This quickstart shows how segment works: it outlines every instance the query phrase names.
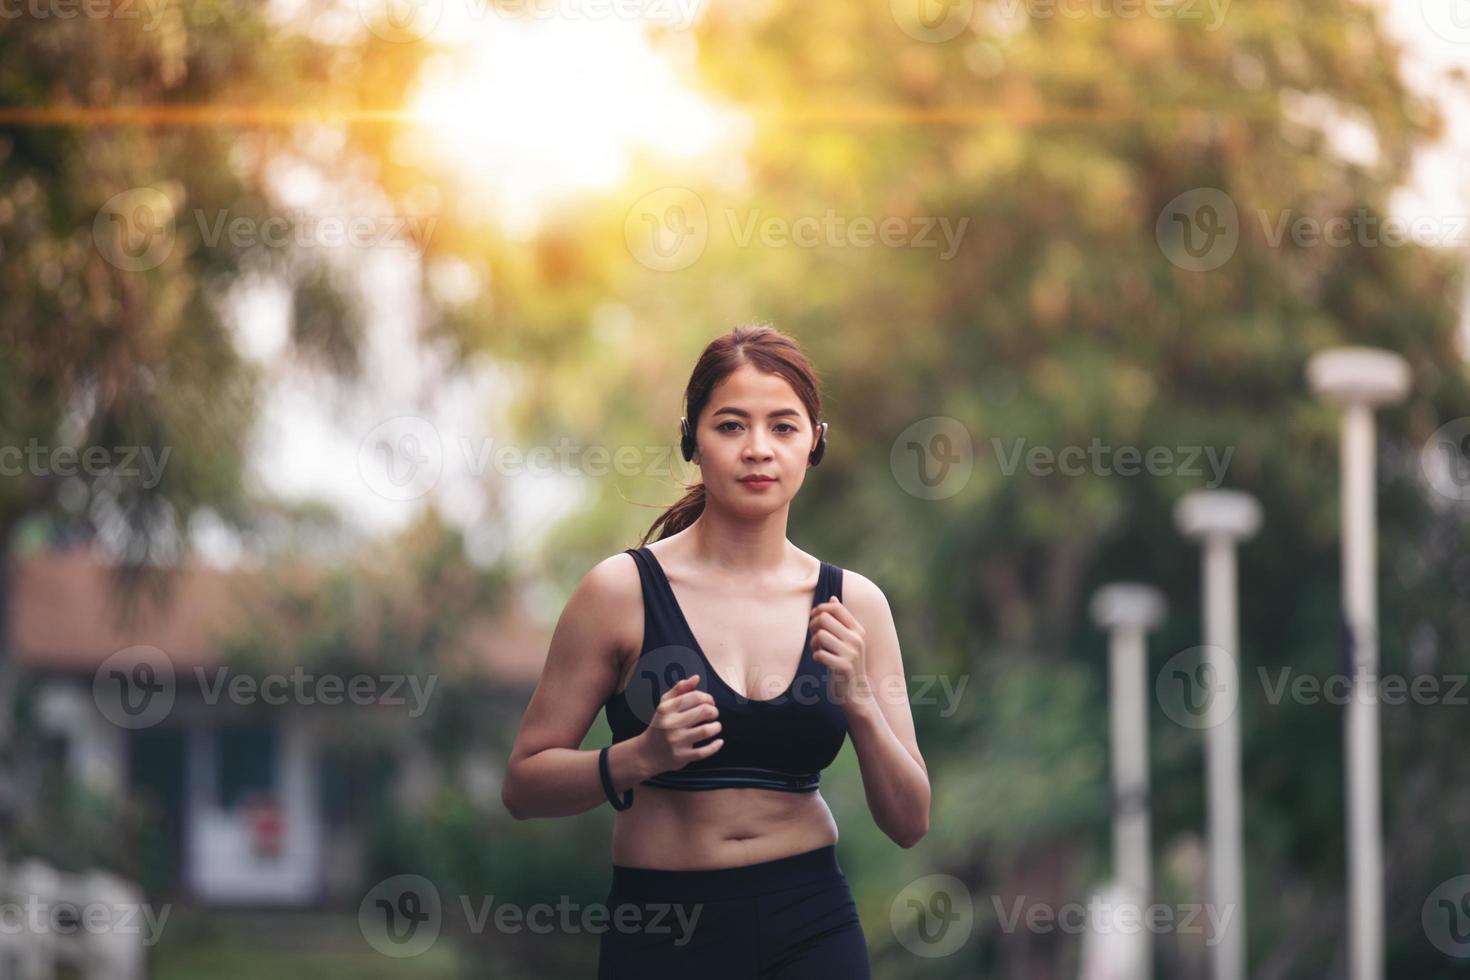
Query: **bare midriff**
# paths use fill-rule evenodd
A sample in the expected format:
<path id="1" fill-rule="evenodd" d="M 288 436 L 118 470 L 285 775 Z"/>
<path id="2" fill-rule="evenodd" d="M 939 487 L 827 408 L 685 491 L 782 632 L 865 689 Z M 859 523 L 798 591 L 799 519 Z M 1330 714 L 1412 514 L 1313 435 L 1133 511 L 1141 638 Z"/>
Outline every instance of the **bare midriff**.
<path id="1" fill-rule="evenodd" d="M 691 870 L 736 867 L 774 860 L 837 843 L 839 831 L 830 810 L 818 791 L 795 793 L 746 787 L 696 791 L 683 791 L 640 785 L 635 788 L 632 808 L 616 813 L 613 836 L 613 863 L 621 866 L 676 870 Z"/>

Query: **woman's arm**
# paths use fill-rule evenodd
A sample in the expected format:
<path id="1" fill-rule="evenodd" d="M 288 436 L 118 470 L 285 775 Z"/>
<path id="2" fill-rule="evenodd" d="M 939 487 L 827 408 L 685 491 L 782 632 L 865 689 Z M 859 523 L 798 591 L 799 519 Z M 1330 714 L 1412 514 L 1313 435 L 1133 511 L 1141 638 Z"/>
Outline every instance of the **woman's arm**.
<path id="1" fill-rule="evenodd" d="M 599 709 L 617 688 L 619 631 L 611 627 L 628 613 L 627 579 L 614 563 L 633 559 L 621 554 L 604 560 L 587 573 L 570 597 L 554 631 L 543 670 L 526 711 L 511 752 L 501 794 L 504 805 L 515 819 L 573 815 L 607 802 L 599 771 L 598 752 L 578 749 Z M 609 768 L 618 794 L 655 774 L 641 755 L 637 737 L 614 745 L 609 752 Z M 633 608 L 638 608 L 641 598 L 632 596 Z"/>
<path id="2" fill-rule="evenodd" d="M 867 802 L 877 825 L 901 847 L 910 848 L 928 832 L 931 797 L 927 769 L 917 744 L 895 625 L 886 597 L 874 583 L 852 570 L 844 570 L 846 601 L 828 599 L 813 610 L 813 642 L 814 656 L 831 667 L 860 765 Z"/>
<path id="3" fill-rule="evenodd" d="M 569 816 L 606 803 L 599 765 L 600 750 L 579 750 L 597 712 L 618 687 L 618 647 L 631 631 L 619 628 L 630 615 L 641 615 L 642 601 L 638 574 L 631 557 L 621 553 L 604 560 L 587 574 L 569 599 L 554 631 L 545 665 L 513 745 L 501 794 L 503 803 L 514 818 Z M 610 777 L 618 795 L 648 778 L 719 751 L 722 738 L 698 749 L 693 744 L 717 734 L 720 729 L 712 696 L 696 689 L 694 676 L 664 692 L 645 731 L 612 746 L 608 754 Z"/>

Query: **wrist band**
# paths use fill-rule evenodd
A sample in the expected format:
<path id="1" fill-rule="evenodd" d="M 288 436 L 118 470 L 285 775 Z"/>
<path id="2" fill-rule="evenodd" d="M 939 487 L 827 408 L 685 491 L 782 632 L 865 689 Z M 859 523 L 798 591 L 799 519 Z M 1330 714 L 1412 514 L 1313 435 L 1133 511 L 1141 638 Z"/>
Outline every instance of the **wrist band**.
<path id="1" fill-rule="evenodd" d="M 601 779 L 605 794 L 613 807 L 618 810 L 626 810 L 633 804 L 633 792 L 631 788 L 624 792 L 621 803 L 616 795 L 610 773 L 608 754 L 611 746 L 604 746 L 599 753 L 599 766 Z"/>

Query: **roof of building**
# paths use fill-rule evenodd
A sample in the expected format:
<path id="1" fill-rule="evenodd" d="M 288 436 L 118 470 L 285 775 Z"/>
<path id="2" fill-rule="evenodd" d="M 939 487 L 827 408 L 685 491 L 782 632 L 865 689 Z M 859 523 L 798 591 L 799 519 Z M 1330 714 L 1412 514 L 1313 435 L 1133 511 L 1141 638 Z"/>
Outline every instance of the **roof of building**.
<path id="1" fill-rule="evenodd" d="M 137 645 L 161 648 L 177 667 L 210 666 L 224 662 L 223 646 L 249 624 L 260 597 L 261 575 L 253 571 L 194 564 L 171 573 L 166 598 L 158 599 L 145 589 L 129 604 L 118 587 L 114 566 L 93 551 L 36 552 L 17 559 L 11 593 L 11 652 L 20 665 L 57 670 L 92 671 L 118 651 Z M 441 660 L 446 668 L 482 674 L 488 679 L 507 684 L 533 684 L 540 674 L 550 637 L 519 592 L 496 610 L 473 616 L 446 646 Z M 303 568 L 292 574 L 309 578 L 313 573 Z"/>

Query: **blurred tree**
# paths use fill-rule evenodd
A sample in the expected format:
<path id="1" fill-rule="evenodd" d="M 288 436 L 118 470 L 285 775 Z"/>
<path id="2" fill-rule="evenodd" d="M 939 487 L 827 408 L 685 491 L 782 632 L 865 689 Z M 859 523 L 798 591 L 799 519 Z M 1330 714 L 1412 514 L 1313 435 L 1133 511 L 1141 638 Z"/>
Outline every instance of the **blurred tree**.
<path id="1" fill-rule="evenodd" d="M 1465 671 L 1465 510 L 1424 488 L 1417 451 L 1441 422 L 1470 412 L 1454 314 L 1461 270 L 1442 252 L 1358 233 L 1339 245 L 1291 235 L 1294 221 L 1380 223 L 1417 147 L 1440 128 L 1432 108 L 1406 87 L 1379 8 L 1346 0 L 1216 5 L 949 3 L 937 22 L 916 4 L 708 6 L 694 33 L 701 84 L 751 113 L 753 142 L 709 171 L 643 160 L 616 190 L 573 198 L 526 240 L 467 208 L 444 207 L 422 279 L 430 330 L 464 355 L 482 350 L 523 367 L 514 409 L 525 440 L 642 447 L 672 445 L 686 373 L 703 344 L 735 323 L 766 317 L 801 339 L 826 377 L 832 448 L 796 502 L 791 535 L 806 547 L 880 582 L 894 605 L 910 674 L 970 682 L 953 701 L 914 707 L 935 788 L 935 828 L 920 846 L 897 856 L 865 819 L 853 758 L 845 755 L 828 792 L 843 829 L 865 922 L 884 923 L 903 883 L 940 869 L 965 879 L 977 897 L 977 935 L 956 954 L 927 964 L 930 976 L 1064 977 L 1076 959 L 1068 938 L 1006 929 L 994 912 L 1016 896 L 1053 907 L 1080 898 L 1107 862 L 1103 645 L 1080 615 L 1093 586 L 1122 576 L 1161 583 L 1174 612 L 1154 646 L 1155 667 L 1197 642 L 1197 553 L 1171 530 L 1172 501 L 1208 480 L 1252 491 L 1266 504 L 1266 532 L 1242 550 L 1242 655 L 1252 976 L 1302 977 L 1341 967 L 1343 864 L 1340 714 L 1329 705 L 1270 700 L 1256 677 L 1284 668 L 1319 677 L 1338 669 L 1334 413 L 1308 396 L 1301 371 L 1312 350 L 1349 341 L 1399 350 L 1415 370 L 1414 398 L 1383 416 L 1382 633 L 1385 671 L 1446 676 Z M 252 412 L 250 373 L 229 344 L 210 301 L 242 262 L 231 248 L 203 248 L 182 225 L 156 267 L 149 230 L 188 201 L 250 213 L 261 154 L 219 129 L 6 128 L 0 224 L 5 444 L 178 446 L 159 492 L 104 478 L 73 494 L 56 478 L 7 480 L 4 516 L 58 508 L 101 531 L 127 523 L 134 561 L 167 555 L 181 518 L 203 502 L 241 515 L 238 443 Z M 149 36 L 26 23 L 0 34 L 0 101 L 5 105 L 203 103 L 323 92 L 371 107 L 399 97 L 416 44 L 324 51 L 246 10 L 199 25 L 171 6 L 166 29 Z M 1469 773 L 1453 752 L 1457 715 L 1443 702 L 1384 711 L 1392 975 L 1433 976 L 1447 961 L 1423 940 L 1417 910 L 1437 881 L 1464 870 L 1468 807 L 1456 806 Z M 652 521 L 638 503 L 671 500 L 683 471 L 649 451 L 638 474 L 588 478 L 588 507 L 548 537 L 543 563 L 566 586 Z M 1198 736 L 1155 714 L 1153 743 L 1161 894 L 1198 899 L 1188 857 L 1203 824 Z M 345 127 L 392 197 L 458 203 L 468 186 L 396 154 L 392 128 L 364 120 Z M 1112 454 L 1076 475 L 1026 464 L 1026 450 L 1091 446 L 1174 452 L 1162 474 L 1127 474 Z M 943 462 L 935 418 L 952 420 L 971 437 L 973 470 L 956 469 L 952 496 L 923 500 L 921 464 Z M 639 210 L 646 195 L 683 187 L 680 213 L 704 244 L 673 262 L 650 261 L 638 233 L 676 238 L 670 209 Z M 294 334 L 331 364 L 351 369 L 351 332 L 303 315 Z M 880 976 L 910 976 L 916 961 L 886 930 L 869 930 Z M 478 289 L 451 302 L 433 271 L 467 267 Z M 445 805 L 453 855 L 475 850 L 454 800 Z M 1185 976 L 1186 936 L 1161 939 L 1160 960 Z M 687 36 L 669 31 L 660 41 L 688 54 Z M 816 240 L 791 238 L 803 218 Z M 895 219 L 897 243 L 875 232 Z"/>
<path id="2" fill-rule="evenodd" d="M 260 232 L 278 211 L 267 176 L 271 165 L 311 133 L 273 127 L 251 111 L 264 103 L 295 106 L 341 95 L 333 83 L 362 54 L 358 47 L 315 40 L 257 3 L 210 2 L 70 6 L 70 13 L 35 3 L 6 20 L 0 39 L 0 326 L 0 610 L 8 612 L 12 553 L 26 529 L 51 540 L 96 539 L 116 557 L 125 595 L 141 584 L 160 589 L 187 548 L 190 519 L 205 510 L 237 528 L 290 515 L 256 493 L 245 477 L 247 438 L 257 407 L 261 368 L 242 354 L 231 327 L 232 288 L 253 277 L 277 280 L 292 292 L 292 352 L 347 377 L 355 370 L 361 317 L 336 268 L 318 250 L 253 248 L 227 230 L 242 220 Z M 380 62 L 383 70 L 410 71 L 416 50 L 399 46 Z M 0 649 L 0 704 L 9 705 L 13 664 Z M 9 739 L 9 710 L 0 710 L 0 757 Z M 0 638 L 10 636 L 1 611 Z"/>
<path id="3" fill-rule="evenodd" d="M 892 598 L 910 673 L 979 678 L 953 718 L 916 708 L 940 817 L 918 852 L 859 869 L 868 912 L 885 922 L 888 896 L 923 869 L 954 869 L 985 899 L 1076 900 L 1107 863 L 1103 643 L 1081 616 L 1092 588 L 1120 576 L 1158 582 L 1168 590 L 1173 617 L 1155 645 L 1156 664 L 1197 643 L 1197 552 L 1174 533 L 1169 509 L 1183 491 L 1219 483 L 1252 491 L 1266 504 L 1267 532 L 1242 551 L 1250 951 L 1262 977 L 1306 976 L 1341 959 L 1344 905 L 1340 712 L 1321 704 L 1269 703 L 1257 672 L 1285 667 L 1319 677 L 1338 669 L 1335 413 L 1307 394 L 1302 368 L 1311 351 L 1343 342 L 1382 345 L 1406 355 L 1416 376 L 1413 399 L 1383 416 L 1383 657 L 1386 671 L 1463 671 L 1464 651 L 1439 651 L 1464 621 L 1465 515 L 1424 487 L 1416 451 L 1442 421 L 1470 413 L 1470 390 L 1456 339 L 1457 257 L 1384 236 L 1382 220 L 1418 146 L 1441 128 L 1433 107 L 1406 86 L 1379 8 L 1344 0 L 1222 5 L 951 4 L 928 12 L 959 18 L 957 31 L 912 15 L 915 4 L 709 6 L 696 29 L 703 86 L 751 113 L 754 136 L 740 163 L 711 173 L 647 161 L 615 193 L 579 198 L 525 243 L 476 227 L 443 228 L 435 245 L 475 256 L 493 271 L 476 302 L 439 322 L 459 343 L 525 362 L 530 378 L 518 407 L 532 432 L 613 447 L 673 443 L 681 390 L 698 349 L 734 323 L 764 318 L 799 336 L 826 377 L 833 447 L 794 505 L 793 538 L 877 580 Z M 1468 774 L 1441 751 L 1452 742 L 1449 709 L 1408 705 L 1385 711 L 1389 905 L 1404 911 L 1389 973 L 1423 975 L 1442 959 L 1411 921 L 1430 887 L 1464 864 L 1422 842 L 1464 839 L 1464 808 L 1436 807 Z M 589 507 L 548 539 L 546 563 L 568 586 L 600 557 L 630 544 L 653 515 L 627 502 L 673 500 L 680 472 L 589 479 Z M 1189 847 L 1203 825 L 1198 736 L 1155 714 L 1156 839 L 1164 856 Z M 965 951 L 931 965 L 930 975 L 1064 976 L 1068 944 L 1001 929 L 987 908 Z M 954 419 L 973 437 L 973 469 L 946 499 L 921 500 L 899 436 L 915 441 L 938 469 L 938 426 L 908 428 L 931 417 Z M 677 217 L 701 243 L 664 264 L 649 262 L 630 231 L 647 225 L 677 249 Z M 1011 454 L 1096 444 L 1109 448 L 1072 476 Z M 883 932 L 873 938 L 888 975 L 906 975 L 914 961 Z M 682 187 L 681 211 L 638 212 L 642 196 Z M 1296 221 L 1358 229 L 1335 243 L 1293 234 Z M 858 808 L 840 815 L 848 841 L 867 830 Z M 897 218 L 900 242 L 885 246 L 872 226 Z M 1151 446 L 1172 453 L 1158 476 L 1143 468 Z M 1186 941 L 1163 939 L 1160 957 L 1177 966 Z M 1196 897 L 1197 881 L 1168 879 L 1165 890 Z M 798 219 L 814 222 L 815 241 L 794 239 Z M 1016 704 L 1026 704 L 1025 738 L 1015 738 Z M 1114 450 L 1138 446 L 1133 475 Z M 1050 777 L 1019 786 L 1017 769 Z M 946 255 L 944 223 L 959 239 Z"/>

